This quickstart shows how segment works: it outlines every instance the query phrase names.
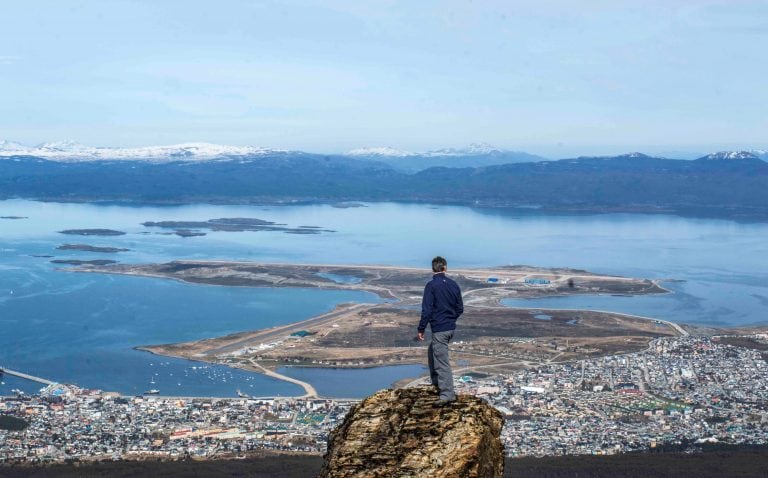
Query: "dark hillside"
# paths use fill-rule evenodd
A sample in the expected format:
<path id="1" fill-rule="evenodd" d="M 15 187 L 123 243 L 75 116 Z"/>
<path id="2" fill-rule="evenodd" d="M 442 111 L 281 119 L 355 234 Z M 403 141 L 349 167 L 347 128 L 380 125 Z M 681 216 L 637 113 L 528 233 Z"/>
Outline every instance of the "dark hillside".
<path id="1" fill-rule="evenodd" d="M 726 477 L 763 478 L 768 475 L 768 450 L 757 448 L 744 448 L 717 452 L 713 451 L 699 454 L 669 453 L 620 455 L 604 457 L 592 456 L 580 456 L 540 458 L 506 459 L 504 477 L 577 478 L 722 478 Z M 246 476 L 257 478 L 306 478 L 318 476 L 323 461 L 321 456 L 265 454 L 257 457 L 239 460 L 220 460 L 200 462 L 187 461 L 167 462 L 106 462 L 87 464 L 56 465 L 41 467 L 0 467 L 0 476 L 11 478 L 76 478 L 120 478 L 149 476 L 158 478 L 195 477 L 225 478 Z"/>
<path id="2" fill-rule="evenodd" d="M 23 198 L 59 201 L 110 201 L 160 203 L 265 203 L 367 201 L 395 201 L 461 205 L 496 208 L 536 208 L 544 212 L 617 212 L 672 213 L 682 215 L 768 221 L 768 163 L 755 158 L 725 159 L 673 160 L 634 155 L 611 158 L 581 158 L 555 161 L 519 163 L 473 168 L 435 167 L 412 174 L 401 172 L 381 163 L 297 152 L 212 161 L 157 163 L 138 161 L 99 161 L 62 163 L 31 157 L 16 157 L 0 160 L 0 199 Z"/>

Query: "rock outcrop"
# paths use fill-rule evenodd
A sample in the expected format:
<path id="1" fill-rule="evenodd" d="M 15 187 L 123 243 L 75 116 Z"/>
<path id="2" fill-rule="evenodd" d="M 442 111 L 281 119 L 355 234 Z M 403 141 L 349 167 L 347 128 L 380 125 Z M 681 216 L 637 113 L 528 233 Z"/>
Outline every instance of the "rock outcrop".
<path id="1" fill-rule="evenodd" d="M 320 478 L 377 477 L 383 478 L 402 477 L 478 477 L 499 478 L 503 475 L 504 457 L 500 434 L 504 419 L 498 411 L 477 397 L 461 394 L 456 401 L 444 407 L 437 408 L 432 405 L 438 396 L 430 387 L 379 391 L 351 409 L 342 424 L 331 433 Z"/>

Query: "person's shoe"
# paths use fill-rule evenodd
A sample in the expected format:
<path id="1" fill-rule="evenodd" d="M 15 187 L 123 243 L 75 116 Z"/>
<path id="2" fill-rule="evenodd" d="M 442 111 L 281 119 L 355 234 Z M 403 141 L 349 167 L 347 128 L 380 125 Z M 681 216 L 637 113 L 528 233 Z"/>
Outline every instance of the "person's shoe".
<path id="1" fill-rule="evenodd" d="M 456 401 L 456 397 L 449 399 L 441 398 L 433 402 L 433 407 L 437 408 L 441 408 L 446 406 Z"/>

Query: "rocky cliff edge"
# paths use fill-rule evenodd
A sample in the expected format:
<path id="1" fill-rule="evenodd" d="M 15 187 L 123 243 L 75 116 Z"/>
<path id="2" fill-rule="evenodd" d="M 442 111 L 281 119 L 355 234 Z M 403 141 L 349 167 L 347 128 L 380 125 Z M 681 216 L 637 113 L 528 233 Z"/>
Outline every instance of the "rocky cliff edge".
<path id="1" fill-rule="evenodd" d="M 464 477 L 501 478 L 503 473 L 504 457 L 500 434 L 504 419 L 498 411 L 477 397 L 461 394 L 456 401 L 444 407 L 433 407 L 437 395 L 430 387 L 379 391 L 351 409 L 342 424 L 331 433 L 320 478 L 376 477 Z"/>

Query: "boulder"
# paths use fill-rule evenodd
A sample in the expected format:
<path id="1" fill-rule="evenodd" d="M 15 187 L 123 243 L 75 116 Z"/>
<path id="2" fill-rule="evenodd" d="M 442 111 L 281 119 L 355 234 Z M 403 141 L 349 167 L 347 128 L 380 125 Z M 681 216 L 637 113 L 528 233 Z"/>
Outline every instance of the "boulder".
<path id="1" fill-rule="evenodd" d="M 502 415 L 494 408 L 479 398 L 468 395 L 459 395 L 456 401 L 443 407 L 434 407 L 438 395 L 430 388 L 411 388 L 394 390 L 383 390 L 367 398 L 352 408 L 340 426 L 331 432 L 320 478 L 375 477 L 387 478 L 398 477 L 466 477 L 501 478 L 503 473 L 504 455 L 500 435 L 503 423 Z"/>

